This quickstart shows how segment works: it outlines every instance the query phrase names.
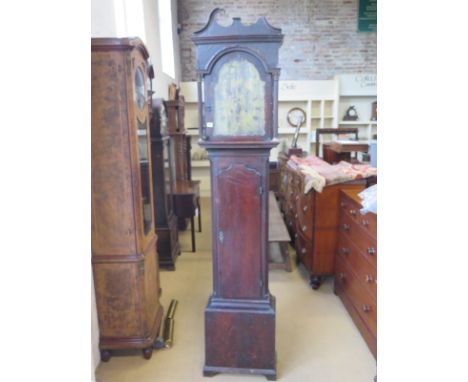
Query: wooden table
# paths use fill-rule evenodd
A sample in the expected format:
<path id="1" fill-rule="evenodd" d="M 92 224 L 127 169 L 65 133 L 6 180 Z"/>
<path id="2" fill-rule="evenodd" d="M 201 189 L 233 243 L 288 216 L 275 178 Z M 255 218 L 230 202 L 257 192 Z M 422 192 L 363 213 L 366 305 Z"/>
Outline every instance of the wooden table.
<path id="1" fill-rule="evenodd" d="M 289 272 L 291 271 L 291 266 L 288 248 L 288 244 L 291 239 L 281 214 L 274 192 L 270 190 L 269 195 L 269 230 L 268 234 L 269 240 L 269 269 L 284 269 Z"/>
<path id="2" fill-rule="evenodd" d="M 327 162 L 331 164 L 338 163 L 341 161 L 353 162 L 354 161 L 351 157 L 351 153 L 354 152 L 354 153 L 361 152 L 367 153 L 369 149 L 369 145 L 367 143 L 356 141 L 333 141 L 329 143 L 323 145 L 323 159 Z"/>
<path id="3" fill-rule="evenodd" d="M 195 238 L 194 217 L 198 209 L 198 219 L 199 233 L 202 230 L 201 225 L 200 194 L 199 185 L 201 181 L 181 180 L 177 180 L 173 192 L 174 212 L 178 218 L 190 218 L 191 224 L 192 253 L 196 251 Z"/>

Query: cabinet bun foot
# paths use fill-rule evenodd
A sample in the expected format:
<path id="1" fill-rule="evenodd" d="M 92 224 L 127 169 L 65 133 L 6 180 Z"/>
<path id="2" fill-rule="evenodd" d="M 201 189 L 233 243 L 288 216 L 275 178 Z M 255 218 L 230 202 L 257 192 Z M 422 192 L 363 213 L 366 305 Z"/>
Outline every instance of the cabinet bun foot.
<path id="1" fill-rule="evenodd" d="M 322 282 L 321 277 L 317 276 L 311 276 L 310 279 L 310 284 L 312 289 L 315 290 L 319 289 L 319 286 L 320 288 Z"/>
<path id="2" fill-rule="evenodd" d="M 143 355 L 146 360 L 149 360 L 150 359 L 152 355 L 153 349 L 154 348 L 151 347 L 143 349 Z"/>
<path id="3" fill-rule="evenodd" d="M 111 352 L 108 350 L 101 350 L 100 353 L 101 361 L 104 362 L 108 362 L 110 360 L 111 356 Z"/>

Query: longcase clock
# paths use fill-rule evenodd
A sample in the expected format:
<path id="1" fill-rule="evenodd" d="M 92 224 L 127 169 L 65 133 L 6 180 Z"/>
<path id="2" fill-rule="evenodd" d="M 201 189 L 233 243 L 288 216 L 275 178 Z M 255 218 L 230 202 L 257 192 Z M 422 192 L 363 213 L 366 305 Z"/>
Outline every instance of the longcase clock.
<path id="1" fill-rule="evenodd" d="M 217 9 L 211 13 L 207 25 L 191 37 L 197 49 L 200 146 L 207 149 L 211 166 L 212 202 L 213 290 L 205 311 L 205 356 L 204 375 L 208 376 L 222 372 L 244 373 L 265 375 L 269 379 L 276 380 L 275 321 L 275 298 L 270 294 L 268 286 L 268 215 L 269 159 L 270 149 L 278 144 L 277 135 L 278 53 L 283 37 L 281 30 L 273 27 L 262 17 L 253 25 L 243 25 L 239 18 L 234 18 L 231 26 L 223 27 L 215 21 Z"/>
<path id="2" fill-rule="evenodd" d="M 100 336 L 99 344 L 102 361 L 108 361 L 113 349 L 142 349 L 146 359 L 151 357 L 153 347 L 161 322 L 163 310 L 159 301 L 160 287 L 153 206 L 153 187 L 152 183 L 149 138 L 149 103 L 148 52 L 139 39 L 96 38 L 92 40 L 91 51 L 92 123 L 92 261 Z"/>
<path id="3" fill-rule="evenodd" d="M 160 267 L 170 270 L 175 270 L 175 262 L 180 252 L 180 247 L 178 239 L 177 218 L 174 213 L 173 202 L 172 196 L 175 182 L 174 144 L 167 130 L 167 121 L 164 103 L 162 99 L 152 99 L 151 132 L 151 151 L 153 178 L 154 200 L 154 211 L 156 231 L 158 238 L 157 245 Z"/>

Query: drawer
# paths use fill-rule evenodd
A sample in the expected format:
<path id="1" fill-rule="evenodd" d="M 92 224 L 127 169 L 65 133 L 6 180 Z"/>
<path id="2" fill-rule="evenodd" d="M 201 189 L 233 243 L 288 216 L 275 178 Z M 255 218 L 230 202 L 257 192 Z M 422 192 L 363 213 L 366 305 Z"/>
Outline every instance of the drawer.
<path id="1" fill-rule="evenodd" d="M 298 205 L 296 211 L 295 218 L 296 216 L 296 224 L 297 230 L 301 232 L 303 235 L 309 237 L 307 238 L 312 238 L 313 234 L 313 218 L 311 213 L 308 213 L 308 211 L 304 212 L 304 208 L 300 205 Z"/>
<path id="2" fill-rule="evenodd" d="M 345 213 L 340 216 L 339 235 L 346 235 L 354 244 L 357 248 L 372 265 L 376 268 L 377 266 L 377 249 L 376 240 L 373 238 L 358 224 L 346 213 Z"/>
<path id="3" fill-rule="evenodd" d="M 350 239 L 345 235 L 339 235 L 337 251 L 337 257 L 346 262 L 352 269 L 356 277 L 361 283 L 372 295 L 375 299 L 377 296 L 377 276 L 376 267 L 370 264 L 370 262 L 365 259 L 365 255 L 361 253 Z"/>
<path id="4" fill-rule="evenodd" d="M 345 261 L 338 257 L 336 260 L 335 269 L 335 282 L 338 283 L 340 288 L 343 292 L 348 297 L 359 316 L 375 337 L 377 333 L 377 306 L 376 301 L 366 289 L 361 284 Z"/>
<path id="5" fill-rule="evenodd" d="M 313 264 L 313 251 L 312 240 L 299 233 L 296 237 L 296 251 L 297 255 L 306 268 L 310 273 L 314 273 Z"/>
<path id="6" fill-rule="evenodd" d="M 340 214 L 346 213 L 359 225 L 370 235 L 375 238 L 377 237 L 377 215 L 370 212 L 363 215 L 360 213 L 361 205 L 354 200 L 350 198 L 345 194 L 341 194 L 340 205 Z"/>
<path id="7" fill-rule="evenodd" d="M 373 213 L 370 212 L 363 215 L 360 213 L 358 213 L 357 218 L 358 222 L 373 238 L 377 238 L 377 215 Z"/>

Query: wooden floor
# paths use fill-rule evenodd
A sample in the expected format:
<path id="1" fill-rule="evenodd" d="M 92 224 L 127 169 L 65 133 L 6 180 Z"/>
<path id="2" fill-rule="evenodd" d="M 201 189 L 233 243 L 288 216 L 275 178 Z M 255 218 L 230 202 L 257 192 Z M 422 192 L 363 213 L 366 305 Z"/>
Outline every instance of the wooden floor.
<path id="1" fill-rule="evenodd" d="M 372 382 L 376 371 L 376 362 L 339 299 L 332 292 L 333 283 L 331 279 L 326 280 L 318 291 L 314 291 L 309 287 L 306 272 L 292 261 L 292 272 L 270 270 L 270 290 L 276 297 L 277 314 L 276 345 L 278 364 L 278 381 L 291 382 Z M 203 233 L 197 233 L 197 253 L 191 253 L 190 229 L 181 235 L 182 254 L 177 260 L 175 272 L 161 272 L 162 302 L 166 311 L 172 298 L 179 300 L 175 316 L 174 346 L 169 349 L 155 350 L 150 361 L 144 360 L 140 352 L 128 352 L 114 357 L 107 363 L 101 363 L 96 370 L 96 382 L 185 382 L 198 381 L 217 382 L 238 381 L 242 382 L 267 381 L 263 376 L 231 375 L 222 374 L 206 379 L 202 375 L 204 359 L 204 309 L 211 290 L 211 219 L 210 199 L 202 198 Z M 290 247 L 290 253 L 294 260 L 295 252 Z"/>

